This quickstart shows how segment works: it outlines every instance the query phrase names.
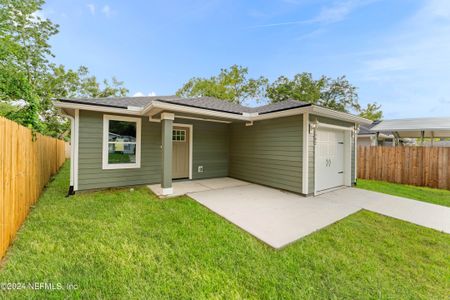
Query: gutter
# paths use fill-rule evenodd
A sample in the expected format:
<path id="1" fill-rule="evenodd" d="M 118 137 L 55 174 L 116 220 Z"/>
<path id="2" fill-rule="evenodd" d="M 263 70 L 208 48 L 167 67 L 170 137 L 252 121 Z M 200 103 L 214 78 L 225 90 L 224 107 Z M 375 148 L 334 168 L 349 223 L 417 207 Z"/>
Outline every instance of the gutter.
<path id="1" fill-rule="evenodd" d="M 62 101 L 54 101 L 55 107 L 62 108 L 81 109 L 93 111 L 107 112 L 130 115 L 138 115 L 143 116 L 153 109 L 166 110 L 170 110 L 175 112 L 179 112 L 204 115 L 206 116 L 234 120 L 242 121 L 246 122 L 250 125 L 255 121 L 270 119 L 306 113 L 310 113 L 332 118 L 342 119 L 346 121 L 351 122 L 368 125 L 372 124 L 372 121 L 361 117 L 342 112 L 335 111 L 330 109 L 317 106 L 311 104 L 299 107 L 263 113 L 252 113 L 244 112 L 239 114 L 209 109 L 169 103 L 155 100 L 149 105 L 144 108 L 139 107 L 129 106 L 127 108 L 101 105 L 93 105 Z M 151 121 L 155 114 L 149 116 Z"/>
<path id="2" fill-rule="evenodd" d="M 69 119 L 70 119 L 71 125 L 71 130 L 70 151 L 70 179 L 69 188 L 68 192 L 66 196 L 67 197 L 71 196 L 75 194 L 74 185 L 74 177 L 75 167 L 74 169 L 75 161 L 74 157 L 75 155 L 75 144 L 74 137 L 76 136 L 75 129 L 75 118 L 66 113 L 63 109 L 62 111 L 63 111 L 62 115 L 63 115 Z"/>

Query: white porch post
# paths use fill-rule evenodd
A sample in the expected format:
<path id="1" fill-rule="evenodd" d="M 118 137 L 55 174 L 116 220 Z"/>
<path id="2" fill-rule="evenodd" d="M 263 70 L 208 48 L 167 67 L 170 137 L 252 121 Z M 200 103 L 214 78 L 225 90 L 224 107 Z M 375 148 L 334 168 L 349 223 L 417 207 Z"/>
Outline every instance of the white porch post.
<path id="1" fill-rule="evenodd" d="M 173 113 L 161 113 L 161 128 L 162 132 L 161 136 L 162 140 L 162 157 L 161 180 L 162 195 L 169 195 L 173 193 L 172 180 L 172 135 L 174 115 Z"/>

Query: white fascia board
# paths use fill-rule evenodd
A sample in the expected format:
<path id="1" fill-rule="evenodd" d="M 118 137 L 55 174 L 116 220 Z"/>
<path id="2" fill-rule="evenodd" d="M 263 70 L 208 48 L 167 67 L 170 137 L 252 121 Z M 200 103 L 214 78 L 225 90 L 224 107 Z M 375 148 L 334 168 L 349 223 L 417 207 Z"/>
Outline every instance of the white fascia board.
<path id="1" fill-rule="evenodd" d="M 372 121 L 367 119 L 342 112 L 335 111 L 327 108 L 320 107 L 313 105 L 264 114 L 252 113 L 235 114 L 231 113 L 214 111 L 212 110 L 168 103 L 157 101 L 153 101 L 150 105 L 143 109 L 138 110 L 137 107 L 130 107 L 126 109 L 110 107 L 85 104 L 71 103 L 56 101 L 54 103 L 55 107 L 62 108 L 96 111 L 121 114 L 136 115 L 146 115 L 148 112 L 151 117 L 152 115 L 150 110 L 155 109 L 159 112 L 165 110 L 176 112 L 181 112 L 189 114 L 197 114 L 201 115 L 232 120 L 246 121 L 249 122 L 263 120 L 310 113 L 318 115 L 342 120 L 355 123 L 368 125 L 372 123 Z"/>
<path id="2" fill-rule="evenodd" d="M 198 114 L 208 116 L 216 117 L 220 118 L 247 121 L 249 117 L 246 117 L 241 114 L 237 114 L 222 112 L 214 111 L 206 109 L 184 106 L 156 101 L 153 101 L 150 109 L 153 108 L 157 108 L 165 110 L 168 110 L 176 112 L 181 112 L 191 114 Z M 142 112 L 145 113 L 150 110 L 146 109 Z"/>
<path id="3" fill-rule="evenodd" d="M 288 116 L 299 115 L 305 113 L 311 112 L 311 106 L 305 106 L 307 107 L 303 107 L 291 109 L 275 112 L 264 114 L 259 114 L 253 117 L 250 117 L 248 121 L 257 121 L 276 118 L 284 117 Z"/>
<path id="4" fill-rule="evenodd" d="M 322 116 L 338 119 L 350 122 L 361 124 L 369 125 L 373 123 L 371 120 L 350 114 L 349 113 L 341 112 L 313 105 L 312 108 L 312 113 L 315 114 Z"/>
<path id="5" fill-rule="evenodd" d="M 105 112 L 112 113 L 123 114 L 136 115 L 140 115 L 142 110 L 128 109 L 109 107 L 84 104 L 72 103 L 68 103 L 59 101 L 55 101 L 54 103 L 55 107 L 60 108 L 75 109 L 93 111 Z"/>

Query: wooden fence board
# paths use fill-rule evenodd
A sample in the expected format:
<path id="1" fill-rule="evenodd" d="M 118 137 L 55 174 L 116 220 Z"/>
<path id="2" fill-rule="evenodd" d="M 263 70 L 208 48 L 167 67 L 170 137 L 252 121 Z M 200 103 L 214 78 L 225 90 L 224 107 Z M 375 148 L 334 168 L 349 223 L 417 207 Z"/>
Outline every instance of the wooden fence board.
<path id="1" fill-rule="evenodd" d="M 65 161 L 65 143 L 64 141 L 38 134 L 33 138 L 33 134 L 31 130 L 7 119 L 0 117 L 0 226 L 0 259 L 4 256 L 8 247 L 15 237 L 17 231 L 23 223 L 27 216 L 32 205 L 36 203 L 43 189 L 52 175 L 56 173 Z"/>
<path id="2" fill-rule="evenodd" d="M 372 146 L 358 146 L 357 169 L 358 178 L 378 180 L 420 186 L 426 186 L 434 188 L 446 189 L 450 190 L 450 148 L 440 147 L 394 147 Z"/>

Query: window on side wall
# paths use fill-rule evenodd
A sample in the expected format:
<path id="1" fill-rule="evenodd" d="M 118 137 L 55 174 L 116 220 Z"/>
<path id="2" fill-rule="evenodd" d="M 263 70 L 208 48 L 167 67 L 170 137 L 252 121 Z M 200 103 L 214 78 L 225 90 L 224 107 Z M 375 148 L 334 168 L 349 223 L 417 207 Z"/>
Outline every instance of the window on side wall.
<path id="1" fill-rule="evenodd" d="M 126 117 L 109 115 L 104 115 L 103 130 L 103 169 L 113 169 L 136 168 L 140 168 L 141 142 L 141 118 Z"/>

